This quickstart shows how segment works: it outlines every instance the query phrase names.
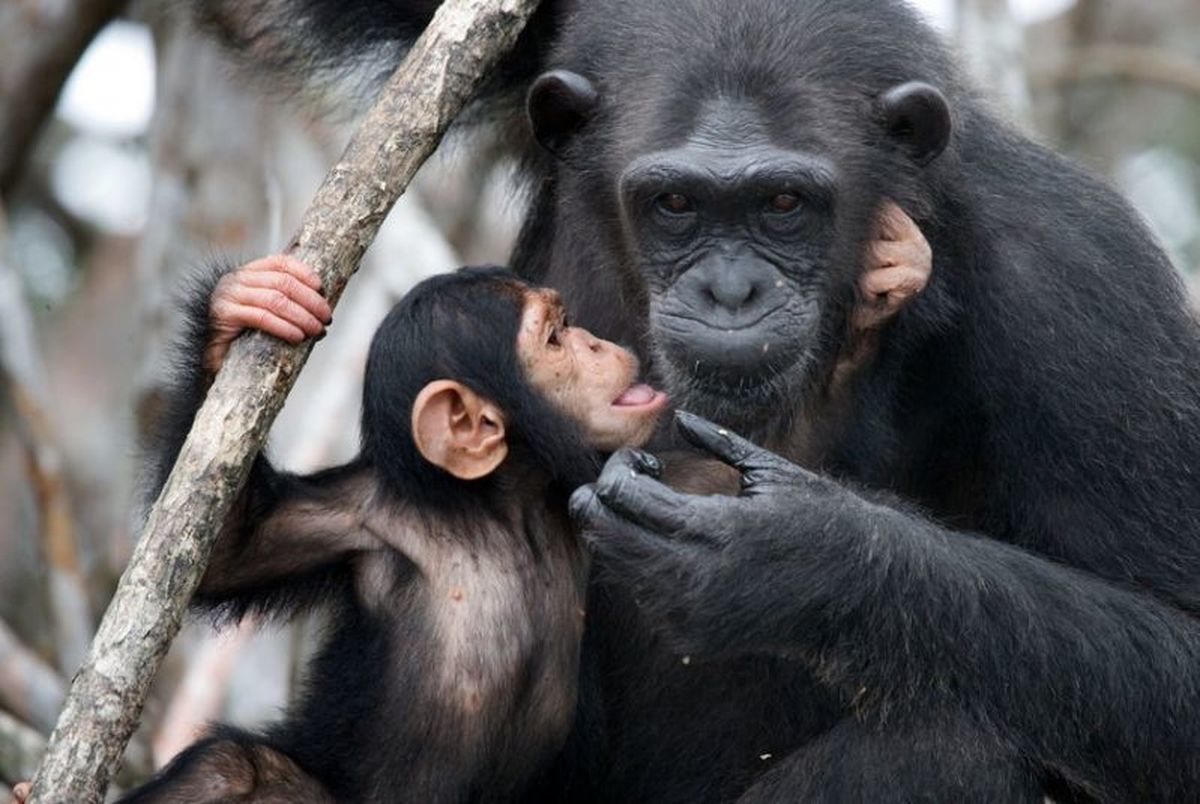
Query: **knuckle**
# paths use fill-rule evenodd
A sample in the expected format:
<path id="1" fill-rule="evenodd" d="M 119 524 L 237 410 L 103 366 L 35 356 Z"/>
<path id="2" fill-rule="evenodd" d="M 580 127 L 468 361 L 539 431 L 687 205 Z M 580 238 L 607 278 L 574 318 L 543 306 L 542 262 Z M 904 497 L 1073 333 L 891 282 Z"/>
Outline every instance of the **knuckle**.
<path id="1" fill-rule="evenodd" d="M 286 295 L 292 298 L 297 298 L 303 295 L 306 286 L 294 277 L 288 274 L 280 274 L 279 285 L 279 289 Z"/>
<path id="2" fill-rule="evenodd" d="M 289 307 L 289 299 L 281 292 L 277 290 L 272 290 L 268 292 L 265 306 L 267 310 L 281 316 L 287 312 Z"/>

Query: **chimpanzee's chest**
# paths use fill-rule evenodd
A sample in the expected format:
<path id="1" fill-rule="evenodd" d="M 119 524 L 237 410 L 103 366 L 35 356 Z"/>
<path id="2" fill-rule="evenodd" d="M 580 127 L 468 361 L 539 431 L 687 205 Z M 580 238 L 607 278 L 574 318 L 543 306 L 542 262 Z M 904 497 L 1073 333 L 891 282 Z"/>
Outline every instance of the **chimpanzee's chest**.
<path id="1" fill-rule="evenodd" d="M 393 663 L 402 673 L 386 680 L 430 728 L 420 738 L 425 745 L 447 738 L 443 749 L 493 784 L 520 784 L 538 756 L 553 757 L 565 740 L 574 718 L 584 613 L 587 565 L 586 552 L 562 520 L 560 528 L 538 528 L 531 532 L 483 534 L 480 538 L 403 543 L 393 560 L 364 562 L 359 569 L 360 594 L 363 589 L 393 590 L 368 603 L 367 609 L 388 610 L 397 627 L 389 638 L 394 650 L 411 658 Z M 399 622 L 395 612 L 406 611 L 405 622 Z"/>

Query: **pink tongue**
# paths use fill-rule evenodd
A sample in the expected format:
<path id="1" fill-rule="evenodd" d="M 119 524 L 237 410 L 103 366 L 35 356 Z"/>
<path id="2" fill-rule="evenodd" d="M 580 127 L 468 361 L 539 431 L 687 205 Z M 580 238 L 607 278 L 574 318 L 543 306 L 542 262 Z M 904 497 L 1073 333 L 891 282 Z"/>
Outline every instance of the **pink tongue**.
<path id="1" fill-rule="evenodd" d="M 654 399 L 656 392 L 653 388 L 645 384 L 635 384 L 622 393 L 623 394 L 615 400 L 613 404 L 619 406 L 635 406 L 647 404 Z"/>

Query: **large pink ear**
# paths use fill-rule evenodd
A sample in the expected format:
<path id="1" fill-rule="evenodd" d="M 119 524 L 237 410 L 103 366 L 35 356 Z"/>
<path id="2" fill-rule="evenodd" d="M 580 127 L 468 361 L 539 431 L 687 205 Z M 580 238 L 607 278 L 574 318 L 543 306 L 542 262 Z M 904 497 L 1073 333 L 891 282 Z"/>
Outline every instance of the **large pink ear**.
<path id="1" fill-rule="evenodd" d="M 504 460 L 508 453 L 503 416 L 497 407 L 464 385 L 453 380 L 437 380 L 424 387 L 415 400 L 412 413 L 412 433 L 416 446 L 425 459 L 457 478 L 464 480 L 476 480 L 490 475 Z"/>

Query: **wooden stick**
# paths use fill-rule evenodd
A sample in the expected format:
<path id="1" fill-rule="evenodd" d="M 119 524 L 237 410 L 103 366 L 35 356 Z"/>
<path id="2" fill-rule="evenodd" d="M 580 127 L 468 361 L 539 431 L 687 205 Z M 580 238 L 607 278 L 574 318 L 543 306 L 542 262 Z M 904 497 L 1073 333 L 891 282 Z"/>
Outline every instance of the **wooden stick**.
<path id="1" fill-rule="evenodd" d="M 138 544 L 100 626 L 84 666 L 78 671 L 34 782 L 31 802 L 99 803 L 137 721 L 156 670 L 178 630 L 188 602 L 202 576 L 219 524 L 228 512 L 269 429 L 310 350 L 311 342 L 295 348 L 257 332 L 237 340 L 198 414 L 168 480 L 151 511 Z M 429 27 L 408 54 L 317 193 L 295 240 L 294 253 L 320 273 L 329 303 L 335 303 L 388 212 L 424 160 L 433 152 L 450 123 L 503 54 L 511 47 L 536 6 L 536 0 L 450 0 L 440 7 Z"/>

